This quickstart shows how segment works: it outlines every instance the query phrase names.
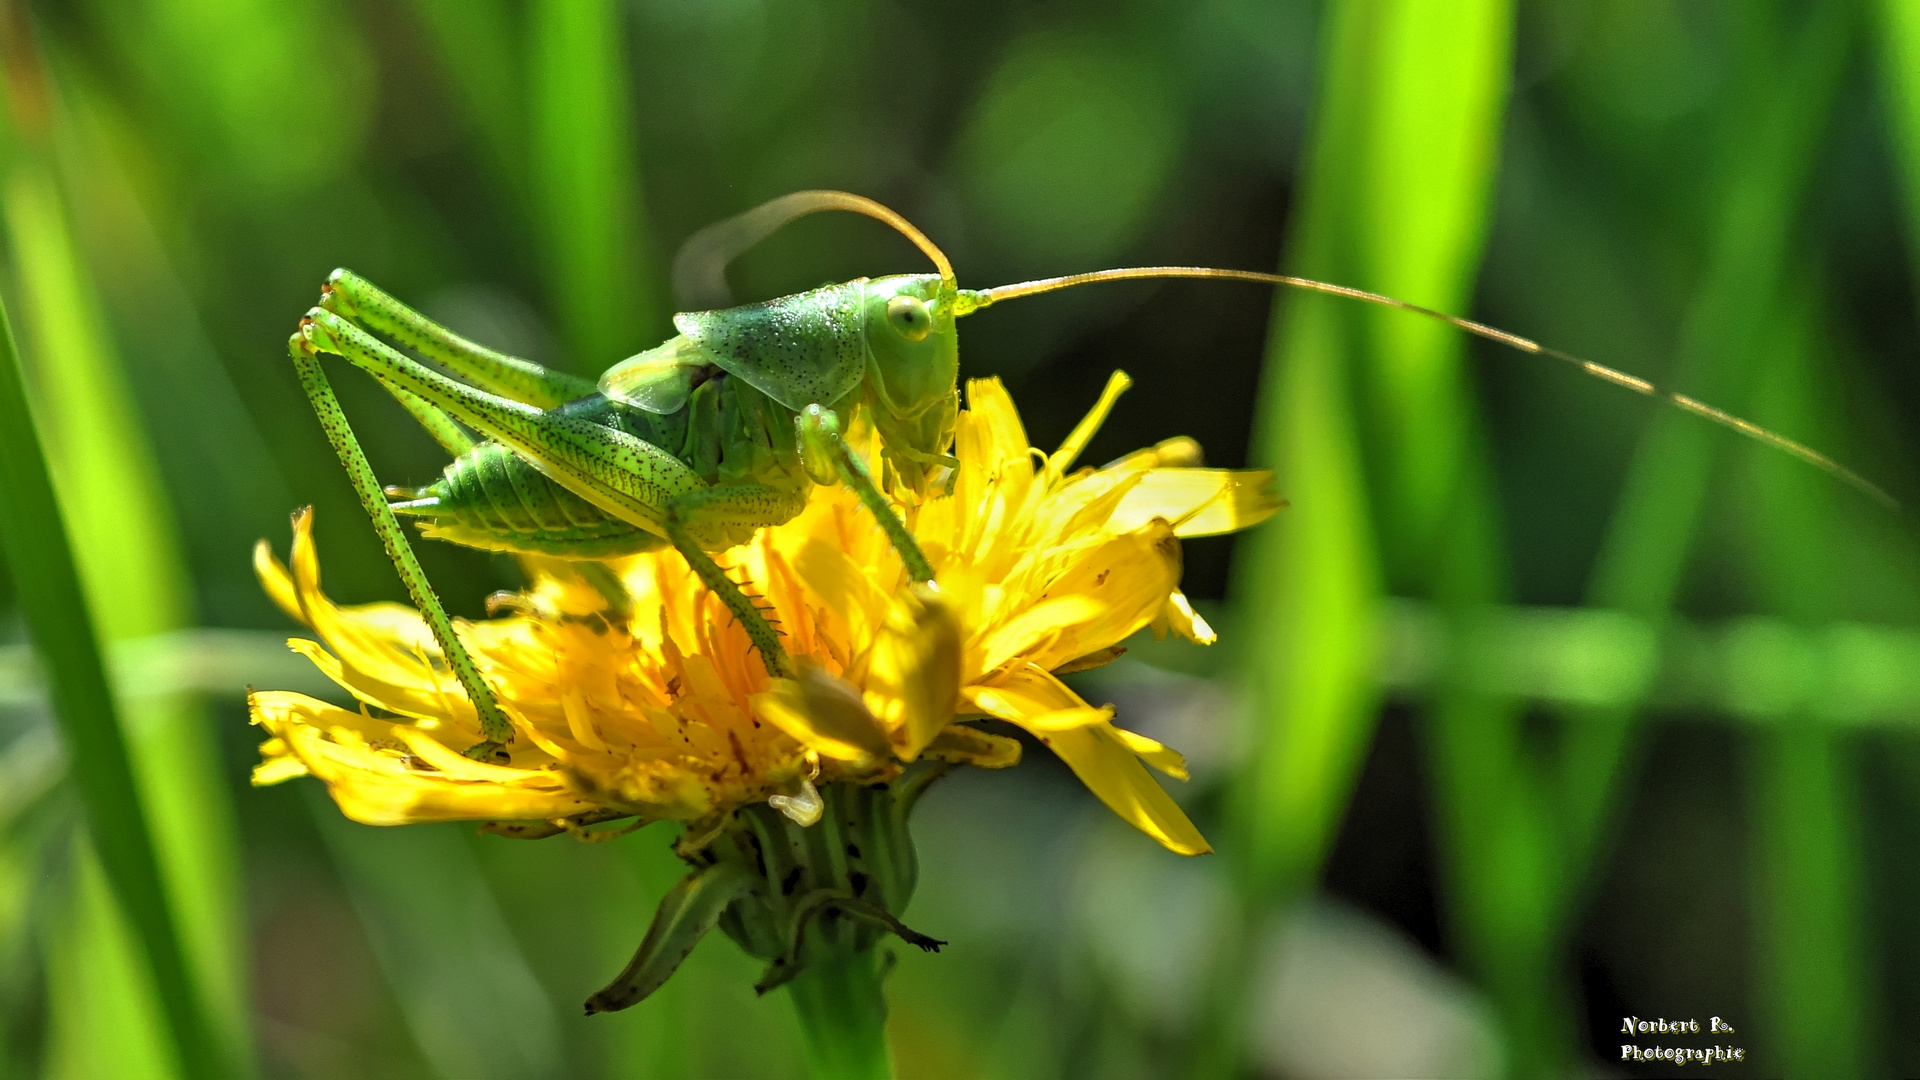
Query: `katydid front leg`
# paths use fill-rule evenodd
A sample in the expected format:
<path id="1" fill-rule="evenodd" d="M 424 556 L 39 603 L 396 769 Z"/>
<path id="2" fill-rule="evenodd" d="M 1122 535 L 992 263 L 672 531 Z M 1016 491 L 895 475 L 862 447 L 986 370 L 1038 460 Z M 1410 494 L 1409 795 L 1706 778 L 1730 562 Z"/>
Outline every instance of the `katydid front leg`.
<path id="1" fill-rule="evenodd" d="M 464 751 L 467 757 L 482 761 L 494 762 L 514 738 L 513 728 L 455 632 L 450 620 L 420 566 L 324 374 L 312 343 L 300 332 L 290 339 L 290 352 L 301 383 L 362 504 L 415 605 L 427 623 L 445 659 L 473 705 L 482 728 L 483 740 Z"/>
<path id="2" fill-rule="evenodd" d="M 874 516 L 900 556 L 912 580 L 916 582 L 931 581 L 936 575 L 912 534 L 874 483 L 866 462 L 848 447 L 841 435 L 839 418 L 833 410 L 814 403 L 796 415 L 796 427 L 808 473 L 819 483 L 829 484 L 839 479 L 852 489 Z"/>

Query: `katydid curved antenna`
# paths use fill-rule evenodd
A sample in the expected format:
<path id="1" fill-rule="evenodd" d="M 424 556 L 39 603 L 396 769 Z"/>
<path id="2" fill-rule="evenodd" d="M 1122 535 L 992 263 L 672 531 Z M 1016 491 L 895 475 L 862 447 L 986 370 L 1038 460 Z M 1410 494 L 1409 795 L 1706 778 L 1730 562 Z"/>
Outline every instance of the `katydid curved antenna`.
<path id="1" fill-rule="evenodd" d="M 1642 395 L 1664 400 L 1683 410 L 1730 429 L 1820 469 L 1896 511 L 1900 504 L 1880 487 L 1827 456 L 1800 443 L 1693 398 L 1659 387 L 1647 380 L 1541 345 L 1535 341 L 1477 322 L 1376 293 L 1293 276 L 1248 271 L 1186 266 L 1157 266 L 1108 269 L 1023 282 L 979 290 L 960 290 L 954 309 L 956 316 L 969 314 L 995 303 L 1097 282 L 1144 279 L 1193 278 L 1224 279 L 1279 286 L 1345 298 L 1409 312 L 1452 325 L 1462 331 L 1527 353 L 1568 363 L 1589 374 Z"/>
<path id="2" fill-rule="evenodd" d="M 909 239 L 934 262 L 943 280 L 943 293 L 958 289 L 954 271 L 945 254 L 904 217 L 872 199 L 836 190 L 806 190 L 778 197 L 740 214 L 701 229 L 684 242 L 673 261 L 672 282 L 676 303 L 689 310 L 709 310 L 726 307 L 733 301 L 724 273 L 730 262 L 788 223 L 810 214 L 827 211 L 845 211 L 865 215 L 884 222 Z"/>

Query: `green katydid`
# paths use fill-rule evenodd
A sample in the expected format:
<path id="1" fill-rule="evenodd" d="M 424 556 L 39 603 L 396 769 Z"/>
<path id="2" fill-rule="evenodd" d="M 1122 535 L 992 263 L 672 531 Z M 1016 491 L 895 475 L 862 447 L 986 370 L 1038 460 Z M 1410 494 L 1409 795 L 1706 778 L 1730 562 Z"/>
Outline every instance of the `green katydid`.
<path id="1" fill-rule="evenodd" d="M 912 224 L 877 202 L 842 192 L 807 190 L 779 198 L 696 234 L 676 262 L 676 279 L 724 294 L 724 267 L 737 255 L 798 217 L 828 209 L 866 214 L 899 230 L 934 262 L 938 273 L 859 279 L 757 304 L 675 315 L 679 336 L 613 366 L 595 383 L 476 345 L 419 314 L 355 274 L 336 270 L 289 343 L 299 377 L 404 583 L 477 711 L 485 737 L 467 754 L 489 759 L 512 739 L 512 728 L 460 642 L 398 524 L 396 512 L 416 518 L 424 534 L 472 547 L 592 562 L 673 545 L 743 626 L 770 675 L 786 676 L 790 666 L 774 626 L 711 556 L 799 513 L 815 483 L 846 483 L 876 517 L 916 582 L 934 577 L 929 562 L 873 481 L 868 464 L 840 438 L 842 418 L 864 406 L 880 439 L 884 463 L 906 487 L 923 494 L 947 463 L 958 408 L 956 319 L 997 302 L 1100 281 L 1152 278 L 1218 278 L 1302 289 L 1414 312 L 1529 353 L 1563 360 L 1607 381 L 1669 402 L 1796 456 L 1888 503 L 1881 490 L 1820 453 L 1700 402 L 1488 326 L 1370 292 L 1290 276 L 1199 267 L 1125 267 L 977 290 L 961 289 L 946 256 Z M 319 353 L 336 354 L 374 375 L 454 457 L 440 480 L 422 490 L 380 487 L 321 371 Z M 415 361 L 373 335 L 389 337 L 457 377 Z"/>

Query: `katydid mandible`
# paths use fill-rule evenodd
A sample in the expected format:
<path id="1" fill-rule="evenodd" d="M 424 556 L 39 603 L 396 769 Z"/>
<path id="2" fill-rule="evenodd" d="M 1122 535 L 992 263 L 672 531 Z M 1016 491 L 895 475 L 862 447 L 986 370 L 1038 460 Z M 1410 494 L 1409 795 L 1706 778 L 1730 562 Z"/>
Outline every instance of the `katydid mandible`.
<path id="1" fill-rule="evenodd" d="M 1405 310 L 1532 354 L 1558 359 L 1629 390 L 1659 398 L 1804 460 L 1889 504 L 1886 493 L 1824 455 L 1696 400 L 1488 326 L 1374 293 L 1285 275 L 1199 267 L 1117 268 L 977 290 L 961 289 L 945 254 L 904 218 L 876 202 L 840 191 L 803 191 L 779 198 L 694 235 L 676 260 L 675 279 L 684 291 L 725 296 L 724 269 L 732 259 L 797 217 L 831 209 L 865 214 L 899 230 L 931 259 L 939 272 L 858 279 L 756 304 L 675 315 L 677 337 L 608 368 L 597 384 L 477 345 L 426 318 L 348 270 L 335 271 L 289 343 L 299 378 L 393 563 L 479 717 L 484 738 L 465 752 L 482 761 L 502 756 L 514 733 L 418 565 L 395 514 L 413 517 L 424 535 L 476 548 L 573 560 L 611 582 L 597 562 L 672 545 L 742 625 L 771 677 L 791 674 L 777 631 L 754 602 L 710 557 L 800 513 L 814 484 L 845 483 L 875 517 L 915 581 L 931 581 L 934 570 L 858 455 L 841 438 L 842 419 L 867 409 L 893 479 L 920 496 L 946 475 L 958 408 L 957 319 L 994 303 L 1094 282 L 1152 278 L 1215 278 L 1294 288 Z M 438 481 L 421 489 L 381 487 L 320 369 L 320 353 L 339 355 L 371 374 L 455 457 Z M 402 345 L 454 376 L 413 360 L 375 334 Z"/>

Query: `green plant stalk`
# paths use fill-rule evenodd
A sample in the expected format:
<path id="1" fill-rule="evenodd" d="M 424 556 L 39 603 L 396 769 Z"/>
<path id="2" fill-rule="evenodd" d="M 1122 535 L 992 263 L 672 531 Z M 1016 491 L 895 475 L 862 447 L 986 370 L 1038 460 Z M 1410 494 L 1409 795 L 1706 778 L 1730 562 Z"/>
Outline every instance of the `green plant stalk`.
<path id="1" fill-rule="evenodd" d="M 1761 339 L 1756 330 L 1785 280 L 1787 240 L 1818 159 L 1819 141 L 1847 69 L 1852 17 L 1845 4 L 1815 7 L 1811 24 L 1796 32 L 1785 65 L 1756 60 L 1772 93 L 1740 100 L 1754 102 L 1742 125 L 1751 133 L 1729 145 L 1758 148 L 1728 163 L 1729 179 L 1709 241 L 1708 270 L 1683 326 L 1675 385 L 1723 407 L 1740 407 L 1733 376 Z M 1671 612 L 1721 437 L 1695 420 L 1669 409 L 1654 414 L 1636 452 L 1588 590 L 1589 603 L 1659 620 Z M 1561 782 L 1570 868 L 1592 864 L 1628 752 L 1634 714 L 1629 710 L 1584 718 L 1563 752 Z M 1761 18 L 1761 8 L 1748 8 L 1749 18 Z"/>
<path id="2" fill-rule="evenodd" d="M 70 773 L 86 810 L 93 845 L 108 883 L 142 947 L 163 1009 L 171 1045 L 183 1077 L 222 1077 L 230 1074 L 201 1006 L 201 996 L 180 939 L 112 695 L 104 672 L 86 601 L 28 399 L 11 323 L 0 301 L 0 548 L 5 550 L 27 621 L 48 678 L 50 694 L 67 748 Z"/>
<path id="3" fill-rule="evenodd" d="M 1893 146 L 1899 161 L 1910 243 L 1920 247 L 1920 0 L 1878 0 L 1874 38 L 1882 48 L 1881 71 Z"/>
<path id="4" fill-rule="evenodd" d="M 814 957 L 786 988 L 800 1022 L 811 1080 L 892 1080 L 885 1034 L 887 1011 L 882 984 L 883 970 L 874 949 L 858 950 L 840 949 Z"/>
<path id="5" fill-rule="evenodd" d="M 113 351 L 83 259 L 68 229 L 63 199 L 49 167 L 51 134 L 24 129 L 4 185 L 5 225 L 39 363 L 26 366 L 35 394 L 36 415 L 97 635 L 110 642 L 179 629 L 191 621 L 191 587 L 143 422 Z M 139 789 L 189 965 L 209 999 L 203 1007 L 229 1061 L 244 1060 L 248 1043 L 247 998 L 238 927 L 238 872 L 231 815 L 205 710 L 190 693 L 119 700 Z M 160 1037 L 99 1039 L 98 1030 L 163 1027 L 155 988 L 146 980 L 125 977 L 142 963 L 104 888 L 94 888 L 74 906 L 60 933 L 80 939 L 51 949 L 50 962 L 72 970 L 49 972 L 50 1010 L 56 1015 L 49 1057 L 73 1075 L 160 1071 L 166 1054 Z"/>
<path id="6" fill-rule="evenodd" d="M 1222 1080 L 1242 1074 L 1245 1008 L 1255 952 L 1245 946 L 1270 907 L 1295 900 L 1310 882 L 1345 804 L 1378 708 L 1372 651 L 1382 590 L 1349 385 L 1341 312 L 1322 298 L 1287 294 L 1278 300 L 1271 324 L 1253 436 L 1252 463 L 1270 465 L 1291 508 L 1242 539 L 1232 585 L 1243 629 L 1239 653 L 1250 726 L 1246 764 L 1235 778 L 1228 827 L 1219 844 L 1231 860 L 1235 888 L 1213 940 L 1206 1005 L 1199 1010 L 1189 1074 L 1197 1080 Z M 1283 270 L 1338 279 L 1336 213 L 1349 180 L 1350 142 L 1365 72 L 1330 60 L 1324 79 L 1299 229 Z M 1335 59 L 1363 48 L 1367 26 L 1357 2 L 1333 6 L 1323 31 L 1322 53 Z"/>
<path id="7" fill-rule="evenodd" d="M 1753 851 L 1754 938 L 1758 995 L 1769 1051 L 1759 1065 L 1787 1076 L 1846 1078 L 1868 1075 L 1877 1025 L 1867 1013 L 1870 996 L 1865 976 L 1858 802 L 1848 740 L 1803 707 L 1771 729 L 1756 733 L 1747 748 Z M 1769 609 L 1806 622 L 1831 620 L 1842 612 L 1836 586 L 1846 547 L 1860 540 L 1824 478 L 1751 451 L 1743 455 L 1751 508 L 1750 573 L 1755 594 Z M 1765 425 L 1820 435 L 1826 444 L 1840 446 L 1842 425 L 1818 406 L 1823 400 L 1814 358 L 1829 354 L 1834 336 L 1818 313 L 1815 286 L 1775 303 L 1763 353 L 1756 356 L 1755 414 Z"/>
<path id="8" fill-rule="evenodd" d="M 1866 1012 L 1868 985 L 1864 977 L 1857 810 L 1853 768 L 1846 743 L 1830 730 L 1797 716 L 1777 729 L 1759 734 L 1748 747 L 1749 806 L 1753 822 L 1753 936 L 1760 1025 L 1766 1029 L 1765 1056 L 1756 1063 L 1773 1075 L 1846 1080 L 1872 1074 L 1876 1026 Z"/>
<path id="9" fill-rule="evenodd" d="M 1296 893 L 1315 870 L 1347 794 L 1358 755 L 1369 734 L 1376 701 L 1371 689 L 1374 612 L 1382 592 L 1350 392 L 1344 311 L 1320 297 L 1288 295 L 1276 305 L 1254 435 L 1255 459 L 1276 468 L 1276 487 L 1291 501 L 1287 511 L 1245 539 L 1234 588 L 1243 612 L 1247 685 L 1257 719 L 1253 750 L 1238 782 L 1234 840 L 1229 844 L 1244 895 L 1269 900 Z M 1343 240 L 1339 228 L 1355 164 L 1354 132 L 1360 126 L 1368 3 L 1348 1 L 1330 10 L 1322 50 L 1328 58 L 1299 231 L 1285 262 L 1302 274 L 1338 277 Z"/>
<path id="10" fill-rule="evenodd" d="M 1365 115 L 1354 137 L 1362 147 L 1344 223 L 1353 281 L 1445 311 L 1469 309 L 1489 223 L 1511 63 L 1514 7 L 1498 0 L 1442 7 L 1375 0 Z M 1462 667 L 1443 670 L 1422 726 L 1432 769 L 1444 879 L 1462 952 L 1500 1014 L 1508 1045 L 1508 1066 L 1516 1075 L 1550 1075 L 1563 1071 L 1574 1043 L 1570 1004 L 1561 993 L 1543 916 L 1543 794 L 1523 752 L 1518 701 L 1471 683 Z M 1442 326 L 1378 311 L 1356 310 L 1351 317 L 1373 502 L 1381 536 L 1382 574 L 1396 594 L 1426 596 L 1456 637 L 1508 597 L 1507 562 L 1484 433 L 1464 367 L 1465 341 Z"/>
<path id="11" fill-rule="evenodd" d="M 1249 697 L 1257 722 L 1249 764 L 1237 781 L 1233 834 L 1222 845 L 1238 861 L 1237 913 L 1222 936 L 1195 1069 L 1198 1076 L 1237 1075 L 1241 1037 L 1235 1022 L 1248 978 L 1245 939 L 1264 908 L 1296 899 L 1317 875 L 1369 742 L 1380 699 L 1375 652 L 1380 605 L 1389 574 L 1408 579 L 1446 525 L 1445 514 L 1470 466 L 1475 424 L 1459 372 L 1461 345 L 1446 333 L 1391 314 L 1381 317 L 1311 297 L 1288 297 L 1275 309 L 1253 457 L 1273 465 L 1291 508 L 1245 540 L 1234 590 L 1241 608 Z M 1389 0 L 1346 0 L 1330 7 L 1323 33 L 1324 68 L 1298 232 L 1284 264 L 1289 272 L 1383 289 L 1452 311 L 1469 297 L 1484 230 L 1506 78 L 1512 11 L 1500 0 L 1438 8 Z"/>
<path id="12" fill-rule="evenodd" d="M 597 373 L 617 360 L 670 334 L 656 278 L 650 272 L 639 174 L 628 102 L 631 93 L 624 6 L 612 0 L 570 0 L 533 5 L 528 11 L 531 194 L 534 220 L 556 318 L 575 371 Z"/>

